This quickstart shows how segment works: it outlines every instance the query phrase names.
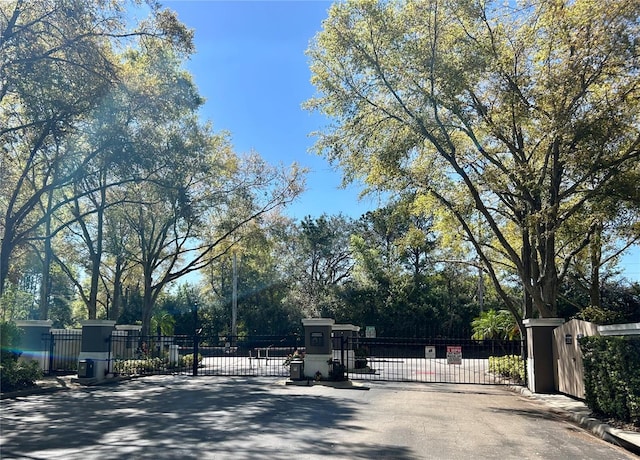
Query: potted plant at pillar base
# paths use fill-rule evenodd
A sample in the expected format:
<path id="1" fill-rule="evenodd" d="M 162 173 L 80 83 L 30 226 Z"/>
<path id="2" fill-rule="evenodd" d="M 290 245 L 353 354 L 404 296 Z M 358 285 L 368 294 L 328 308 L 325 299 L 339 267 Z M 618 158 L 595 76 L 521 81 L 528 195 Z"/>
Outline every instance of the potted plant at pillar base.
<path id="1" fill-rule="evenodd" d="M 304 380 L 304 352 L 299 351 L 296 349 L 293 353 L 288 355 L 284 361 L 283 366 L 289 367 L 290 380 Z"/>
<path id="2" fill-rule="evenodd" d="M 291 362 L 295 360 L 298 361 L 304 361 L 304 352 L 300 351 L 296 349 L 292 354 L 287 355 L 287 356 L 283 363 L 283 366 L 290 367 Z"/>

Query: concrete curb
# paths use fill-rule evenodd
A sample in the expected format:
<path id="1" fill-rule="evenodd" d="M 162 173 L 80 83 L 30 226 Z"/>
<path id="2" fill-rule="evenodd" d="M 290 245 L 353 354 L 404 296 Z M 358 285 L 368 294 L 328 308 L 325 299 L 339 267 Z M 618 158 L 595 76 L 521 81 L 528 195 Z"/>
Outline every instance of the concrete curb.
<path id="1" fill-rule="evenodd" d="M 640 455 L 640 433 L 621 430 L 611 426 L 591 416 L 591 410 L 582 403 L 578 404 L 585 406 L 580 408 L 568 409 L 559 405 L 554 403 L 549 396 L 542 394 L 534 393 L 525 387 L 509 385 L 509 389 L 526 397 L 540 401 L 560 412 L 570 420 L 593 434 L 610 443 L 623 448 L 631 452 L 636 455 Z M 567 400 L 574 401 L 571 397 L 564 396 Z M 552 395 L 556 397 L 559 395 Z"/>

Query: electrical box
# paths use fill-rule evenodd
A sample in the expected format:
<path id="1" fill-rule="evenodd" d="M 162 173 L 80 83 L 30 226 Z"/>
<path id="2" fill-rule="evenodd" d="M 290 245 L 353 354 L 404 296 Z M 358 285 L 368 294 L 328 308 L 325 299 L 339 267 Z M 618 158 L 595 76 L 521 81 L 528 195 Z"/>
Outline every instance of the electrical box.
<path id="1" fill-rule="evenodd" d="M 304 360 L 293 359 L 290 364 L 290 380 L 304 380 Z"/>
<path id="2" fill-rule="evenodd" d="M 94 361 L 91 359 L 83 359 L 79 360 L 78 367 L 78 378 L 94 378 Z"/>

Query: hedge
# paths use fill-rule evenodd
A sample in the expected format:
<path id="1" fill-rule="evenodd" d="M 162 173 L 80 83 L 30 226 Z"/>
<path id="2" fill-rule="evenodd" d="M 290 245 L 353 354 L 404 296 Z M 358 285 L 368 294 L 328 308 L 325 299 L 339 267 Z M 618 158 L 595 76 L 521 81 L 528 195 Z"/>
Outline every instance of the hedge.
<path id="1" fill-rule="evenodd" d="M 598 336 L 582 337 L 579 342 L 584 356 L 585 384 L 585 396 L 586 404 L 596 413 L 640 426 L 640 337 Z"/>
<path id="2" fill-rule="evenodd" d="M 20 352 L 17 349 L 21 339 L 22 332 L 13 322 L 0 322 L 0 392 L 8 392 L 28 388 L 34 386 L 37 379 L 42 378 L 42 372 L 37 361 L 19 361 Z"/>
<path id="3" fill-rule="evenodd" d="M 489 370 L 494 373 L 499 375 L 513 379 L 520 382 L 525 382 L 525 364 L 522 358 L 516 355 L 506 355 L 508 356 L 496 357 L 489 357 Z"/>

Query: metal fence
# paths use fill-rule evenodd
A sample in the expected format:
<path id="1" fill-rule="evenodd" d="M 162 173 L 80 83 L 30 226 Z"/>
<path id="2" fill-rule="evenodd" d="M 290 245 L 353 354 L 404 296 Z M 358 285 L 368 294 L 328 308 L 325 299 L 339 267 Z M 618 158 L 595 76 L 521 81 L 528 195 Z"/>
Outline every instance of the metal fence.
<path id="1" fill-rule="evenodd" d="M 521 368 L 519 374 L 524 375 L 524 362 L 521 358 L 523 347 L 521 341 L 494 340 L 479 340 L 448 338 L 376 338 L 357 338 L 350 348 L 354 351 L 347 352 L 350 361 L 353 353 L 353 364 L 347 365 L 347 374 L 350 379 L 359 380 L 404 381 L 442 383 L 494 384 L 522 383 L 519 377 L 505 375 L 513 365 Z M 508 356 L 512 357 L 499 362 L 496 358 Z"/>
<path id="2" fill-rule="evenodd" d="M 301 345 L 301 338 L 297 336 L 282 337 L 266 336 L 240 336 L 236 337 L 216 336 L 212 337 L 192 336 L 175 336 L 171 337 L 159 336 L 132 337 L 124 335 L 111 335 L 111 371 L 117 375 L 172 374 L 243 376 L 289 376 L 289 370 L 286 359 Z M 194 366 L 194 356 L 199 356 Z"/>
<path id="3" fill-rule="evenodd" d="M 506 376 L 513 367 L 519 367 L 524 376 L 523 346 L 522 341 L 457 339 L 453 338 L 354 338 L 334 340 L 333 360 L 340 360 L 346 369 L 347 377 L 353 380 L 405 381 L 443 383 L 492 384 L 522 383 L 517 376 Z M 139 336 L 137 331 L 114 331 L 110 338 L 109 373 L 119 375 L 172 374 L 200 375 L 289 377 L 288 359 L 296 350 L 304 351 L 303 340 L 300 336 L 143 336 Z M 45 373 L 76 373 L 82 340 L 81 330 L 52 330 L 50 334 L 43 334 L 45 354 Z M 507 363 L 495 363 L 496 357 L 513 356 Z"/>
<path id="4" fill-rule="evenodd" d="M 79 329 L 53 329 L 48 333 L 43 334 L 42 338 L 44 354 L 44 358 L 43 369 L 46 374 L 63 374 L 74 373 L 77 371 L 78 357 L 80 353 L 82 340 L 82 331 Z"/>

